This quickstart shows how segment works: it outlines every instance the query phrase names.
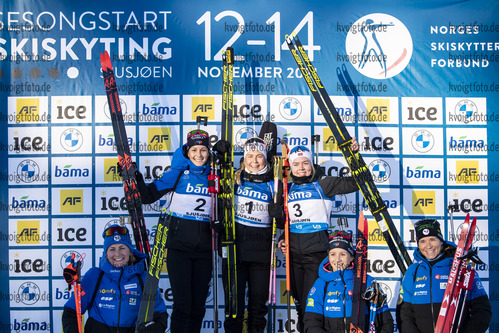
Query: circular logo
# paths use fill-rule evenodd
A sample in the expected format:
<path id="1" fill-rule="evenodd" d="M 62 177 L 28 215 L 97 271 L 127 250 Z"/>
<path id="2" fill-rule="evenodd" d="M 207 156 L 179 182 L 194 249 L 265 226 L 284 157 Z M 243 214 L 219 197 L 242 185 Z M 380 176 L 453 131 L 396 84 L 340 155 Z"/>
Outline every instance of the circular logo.
<path id="1" fill-rule="evenodd" d="M 394 17 L 386 14 L 378 13 L 374 13 L 365 16 L 356 21 L 352 26 L 349 31 L 346 38 L 346 51 L 350 62 L 361 74 L 374 79 L 388 79 L 400 73 L 408 64 L 411 58 L 413 50 L 412 38 L 408 30 L 403 23 Z"/>
<path id="2" fill-rule="evenodd" d="M 287 120 L 295 120 L 300 116 L 302 112 L 302 108 L 301 104 L 298 99 L 297 99 L 293 97 L 287 97 L 280 102 L 279 107 L 279 111 L 282 116 Z"/>
<path id="3" fill-rule="evenodd" d="M 75 255 L 75 260 L 74 258 L 75 263 L 80 259 L 82 255 L 76 251 L 71 251 L 71 250 L 66 252 L 61 256 L 60 263 L 62 269 L 66 268 L 71 262 L 71 257 L 74 252 Z M 82 259 L 82 268 L 84 264 L 84 263 Z"/>
<path id="4" fill-rule="evenodd" d="M 257 132 L 254 129 L 250 127 L 244 127 L 237 131 L 235 139 L 236 143 L 236 147 L 237 147 L 242 150 L 247 139 L 258 136 Z"/>
<path id="5" fill-rule="evenodd" d="M 119 99 L 123 118 L 127 113 L 127 105 L 123 99 L 121 98 Z M 111 119 L 109 105 L 107 100 L 104 106 L 104 113 L 108 119 Z"/>
<path id="6" fill-rule="evenodd" d="M 430 232 L 429 229 L 424 229 L 423 231 L 423 235 L 427 236 L 427 234 L 428 236 Z"/>
<path id="7" fill-rule="evenodd" d="M 18 289 L 18 293 L 20 297 L 20 300 L 23 304 L 28 305 L 32 305 L 36 303 L 40 298 L 40 289 L 36 283 L 32 282 L 25 282 L 20 285 Z"/>
<path id="8" fill-rule="evenodd" d="M 40 169 L 38 165 L 35 161 L 28 159 L 21 161 L 17 167 L 17 173 L 16 182 L 32 183 L 33 182 L 39 179 L 39 175 Z"/>
<path id="9" fill-rule="evenodd" d="M 469 121 L 473 114 L 477 112 L 478 108 L 476 104 L 472 101 L 467 99 L 464 99 L 459 101 L 456 105 L 454 109 L 454 112 L 457 117 L 458 121 Z"/>
<path id="10" fill-rule="evenodd" d="M 331 199 L 332 203 L 332 207 L 331 209 L 332 213 L 337 213 L 343 211 L 345 208 L 347 203 L 347 199 L 346 195 L 342 194 L 335 194 Z"/>
<path id="11" fill-rule="evenodd" d="M 369 168 L 370 171 L 372 175 L 373 179 L 376 183 L 381 183 L 386 182 L 389 178 L 391 174 L 391 169 L 389 165 L 386 161 L 379 159 L 377 159 L 370 163 Z"/>
<path id="12" fill-rule="evenodd" d="M 455 235 L 451 235 L 450 235 L 449 239 L 454 241 L 457 244 L 461 235 L 461 231 L 463 227 L 463 223 L 461 224 L 460 224 L 457 230 Z M 475 225 L 475 228 L 473 240 L 473 244 L 480 240 L 481 236 L 481 233 L 477 225 Z"/>
<path id="13" fill-rule="evenodd" d="M 432 133 L 426 130 L 417 130 L 412 136 L 411 141 L 413 148 L 417 151 L 422 153 L 426 153 L 428 152 L 433 148 L 435 141 L 434 137 Z"/>
<path id="14" fill-rule="evenodd" d="M 387 284 L 382 282 L 378 282 L 380 289 L 384 292 L 387 297 L 386 301 L 388 305 L 391 301 L 393 296 L 393 294 L 390 288 Z"/>
<path id="15" fill-rule="evenodd" d="M 63 149 L 67 151 L 71 151 L 72 152 L 77 150 L 82 146 L 83 142 L 83 136 L 81 132 L 77 129 L 75 128 L 69 128 L 62 132 L 60 139 L 60 142 Z"/>

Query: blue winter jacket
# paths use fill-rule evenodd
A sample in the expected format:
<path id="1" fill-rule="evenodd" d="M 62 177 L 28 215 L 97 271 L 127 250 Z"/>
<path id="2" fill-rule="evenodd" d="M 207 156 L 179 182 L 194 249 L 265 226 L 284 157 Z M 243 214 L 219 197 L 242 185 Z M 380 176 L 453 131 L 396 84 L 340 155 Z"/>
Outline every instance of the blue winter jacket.
<path id="1" fill-rule="evenodd" d="M 133 265 L 118 268 L 109 263 L 104 254 L 101 259 L 99 268 L 93 267 L 82 277 L 81 286 L 84 294 L 81 298 L 81 310 L 82 314 L 88 311 L 88 319 L 85 328 L 86 332 L 97 331 L 88 328 L 89 326 L 98 327 L 102 325 L 109 327 L 116 327 L 131 328 L 135 327 L 139 309 L 143 285 L 145 281 L 147 273 L 145 269 L 145 255 L 134 249 L 133 254 L 139 261 Z M 154 313 L 164 314 L 163 318 L 166 318 L 166 307 L 158 289 Z M 74 310 L 76 309 L 74 295 L 65 303 L 65 308 Z M 105 272 L 98 286 L 96 285 L 101 271 Z M 93 303 L 90 303 L 94 292 L 97 290 Z M 64 328 L 65 333 L 72 330 Z"/>
<path id="2" fill-rule="evenodd" d="M 319 277 L 314 284 L 308 295 L 304 318 L 305 332 L 310 333 L 321 332 L 349 332 L 351 312 L 352 308 L 354 270 L 350 269 L 334 271 L 331 270 L 328 258 L 324 258 L 319 268 Z M 377 308 L 375 322 L 376 328 L 376 332 L 393 332 L 393 319 L 386 304 Z M 366 304 L 366 323 L 369 323 L 369 308 Z M 371 285 L 373 281 L 372 277 L 367 275 L 367 286 Z"/>
<path id="3" fill-rule="evenodd" d="M 442 256 L 430 262 L 421 253 L 418 248 L 414 252 L 414 262 L 407 270 L 404 276 L 400 292 L 397 323 L 401 333 L 412 332 L 433 332 L 438 316 L 441 303 L 443 299 L 452 264 L 456 245 L 450 242 L 445 242 Z M 485 332 L 491 320 L 491 310 L 489 300 L 477 273 L 473 282 L 472 290 L 468 294 L 462 322 L 463 328 L 462 332 Z"/>

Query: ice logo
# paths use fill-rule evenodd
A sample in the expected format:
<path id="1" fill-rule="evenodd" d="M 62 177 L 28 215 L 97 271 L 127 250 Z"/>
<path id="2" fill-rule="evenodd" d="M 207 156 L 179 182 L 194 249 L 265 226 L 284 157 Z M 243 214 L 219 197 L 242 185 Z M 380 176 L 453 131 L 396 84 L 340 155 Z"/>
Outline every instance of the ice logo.
<path id="1" fill-rule="evenodd" d="M 386 14 L 378 13 L 373 13 L 365 16 L 356 21 L 352 26 L 349 31 L 346 38 L 346 50 L 348 57 L 354 68 L 363 75 L 375 79 L 385 79 L 390 78 L 400 73 L 408 64 L 411 58 L 413 50 L 413 45 L 411 36 L 408 30 L 403 23 L 394 17 Z"/>

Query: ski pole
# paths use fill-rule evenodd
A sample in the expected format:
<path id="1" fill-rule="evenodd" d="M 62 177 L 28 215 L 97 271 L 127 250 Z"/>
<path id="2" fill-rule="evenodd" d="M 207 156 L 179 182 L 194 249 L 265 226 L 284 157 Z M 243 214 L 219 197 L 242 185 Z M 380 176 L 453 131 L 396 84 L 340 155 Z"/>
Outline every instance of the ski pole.
<path id="1" fill-rule="evenodd" d="M 284 201 L 285 223 L 285 242 L 287 250 L 285 255 L 286 269 L 286 286 L 287 308 L 287 319 L 289 323 L 291 319 L 291 305 L 290 272 L 290 267 L 291 263 L 289 241 L 289 223 L 288 200 L 288 173 L 290 165 L 289 166 L 288 152 L 289 150 L 285 139 L 281 139 L 282 152 L 283 164 L 283 195 Z"/>
<path id="2" fill-rule="evenodd" d="M 453 205 L 449 205 L 447 208 L 450 218 L 451 232 L 449 233 L 451 238 L 453 242 L 456 242 L 456 237 L 457 239 L 456 232 L 458 232 L 454 230 L 453 213 L 455 211 L 457 211 L 458 207 L 457 203 Z"/>
<path id="3" fill-rule="evenodd" d="M 271 260 L 270 267 L 269 290 L 269 295 L 268 302 L 269 306 L 268 313 L 269 320 L 268 321 L 268 329 L 275 333 L 275 319 L 276 299 L 275 301 L 276 293 L 276 248 L 277 244 L 276 239 L 276 220 L 274 217 L 272 225 L 272 231 Z M 274 156 L 274 162 L 273 166 L 274 170 L 274 195 L 273 200 L 275 205 L 277 203 L 277 199 L 279 187 L 279 181 L 281 177 L 282 173 L 282 161 L 280 157 Z"/>
<path id="4" fill-rule="evenodd" d="M 319 146 L 318 144 L 320 141 L 320 135 L 318 134 L 314 135 L 312 135 L 311 139 L 313 146 L 314 144 L 315 156 L 315 164 L 318 165 L 319 163 L 318 159 L 319 155 L 319 149 L 318 151 Z"/>

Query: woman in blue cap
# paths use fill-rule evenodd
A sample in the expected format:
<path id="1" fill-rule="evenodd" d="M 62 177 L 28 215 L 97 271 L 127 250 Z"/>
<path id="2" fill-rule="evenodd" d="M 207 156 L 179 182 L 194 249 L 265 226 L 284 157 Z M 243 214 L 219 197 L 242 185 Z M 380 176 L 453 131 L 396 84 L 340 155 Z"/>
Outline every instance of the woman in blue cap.
<path id="1" fill-rule="evenodd" d="M 314 167 L 310 150 L 303 145 L 292 148 L 289 154 L 290 169 L 293 182 L 288 191 L 288 208 L 290 225 L 289 244 L 285 243 L 281 236 L 279 247 L 284 254 L 289 248 L 291 263 L 290 267 L 291 279 L 291 290 L 296 306 L 298 317 L 297 330 L 304 333 L 303 320 L 308 292 L 318 277 L 318 270 L 320 265 L 327 253 L 329 223 L 333 204 L 332 199 L 334 195 L 351 193 L 359 189 L 352 177 L 336 177 L 323 175 L 318 167 Z M 353 151 L 357 151 L 359 146 L 354 137 L 351 146 Z"/>
<path id="2" fill-rule="evenodd" d="M 315 282 L 308 295 L 304 320 L 305 333 L 321 333 L 328 332 L 339 333 L 350 332 L 351 315 L 354 283 L 354 249 L 351 235 L 344 231 L 337 231 L 329 238 L 328 257 L 323 260 L 318 271 L 319 278 Z M 372 297 L 380 300 L 375 313 L 375 332 L 382 333 L 392 333 L 394 329 L 393 319 L 387 305 L 377 293 L 378 289 L 373 291 Z M 366 286 L 371 286 L 373 278 L 368 275 Z M 366 323 L 369 323 L 369 310 L 366 305 Z"/>
<path id="3" fill-rule="evenodd" d="M 172 215 L 168 232 L 166 245 L 168 249 L 166 261 L 173 299 L 173 310 L 171 316 L 171 333 L 191 333 L 200 332 L 206 310 L 205 305 L 209 289 L 209 285 L 212 275 L 212 240 L 210 222 L 211 213 L 210 194 L 208 190 L 208 176 L 211 170 L 209 162 L 210 158 L 209 137 L 207 132 L 199 129 L 190 131 L 187 136 L 187 143 L 177 149 L 173 156 L 170 168 L 163 173 L 161 177 L 146 185 L 141 174 L 137 172 L 138 187 L 144 204 L 155 202 L 167 193 L 171 193 L 169 210 Z"/>
<path id="4" fill-rule="evenodd" d="M 103 231 L 104 245 L 104 251 L 99 267 L 91 268 L 83 277 L 81 281 L 82 292 L 81 303 L 81 313 L 89 312 L 85 327 L 85 333 L 99 332 L 135 332 L 135 328 L 140 304 L 143 286 L 147 275 L 146 264 L 146 256 L 134 248 L 131 242 L 129 233 L 127 228 L 116 225 L 111 225 Z M 153 322 L 148 323 L 141 331 L 154 332 L 162 332 L 166 330 L 168 317 L 163 299 L 158 290 L 153 318 Z M 64 333 L 78 333 L 78 326 L 74 295 L 65 303 L 62 319 Z"/>
<path id="5" fill-rule="evenodd" d="M 408 267 L 402 282 L 397 309 L 397 325 L 402 333 L 422 332 L 433 332 L 439 313 L 440 308 L 444 295 L 456 248 L 455 244 L 445 241 L 442 235 L 439 222 L 435 219 L 427 218 L 414 223 L 418 248 L 414 252 L 414 263 Z M 462 329 L 458 332 L 482 333 L 487 331 L 492 317 L 490 302 L 479 277 L 475 273 L 472 288 L 468 293 L 462 319 Z"/>

